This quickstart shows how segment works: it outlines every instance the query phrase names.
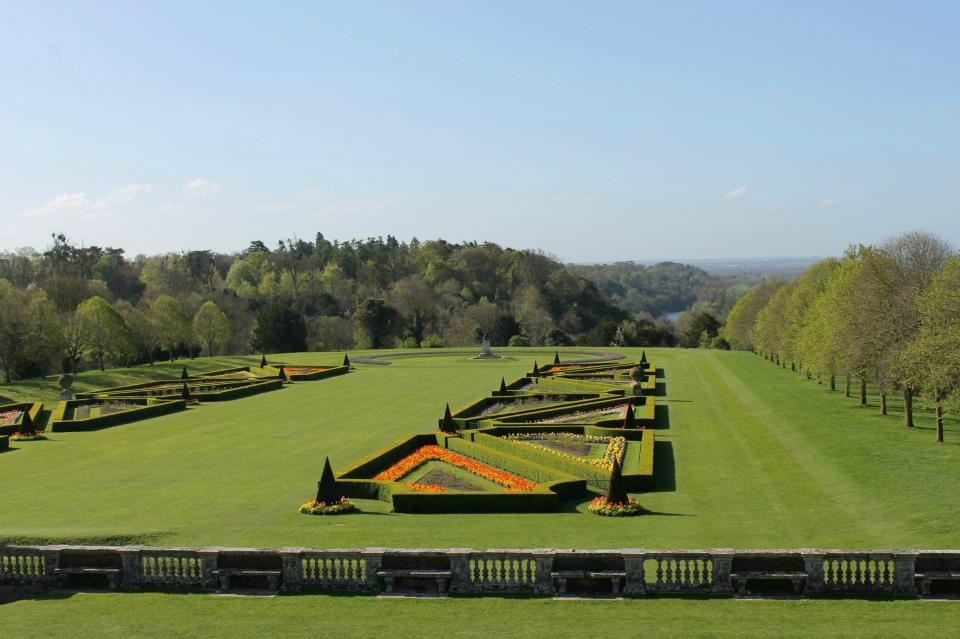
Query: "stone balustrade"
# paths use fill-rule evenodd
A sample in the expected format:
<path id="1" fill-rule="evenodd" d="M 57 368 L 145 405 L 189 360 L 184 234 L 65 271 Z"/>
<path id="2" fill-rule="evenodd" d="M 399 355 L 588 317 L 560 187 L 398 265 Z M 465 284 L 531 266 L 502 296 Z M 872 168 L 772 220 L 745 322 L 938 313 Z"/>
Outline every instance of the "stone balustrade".
<path id="1" fill-rule="evenodd" d="M 0 598 L 16 598 L 58 589 L 100 589 L 172 591 L 249 591 L 453 594 L 493 594 L 516 593 L 546 596 L 675 596 L 708 595 L 880 596 L 895 597 L 960 596 L 960 551 L 751 550 L 625 550 L 497 549 L 322 549 L 300 548 L 258 549 L 121 546 L 0 546 Z"/>

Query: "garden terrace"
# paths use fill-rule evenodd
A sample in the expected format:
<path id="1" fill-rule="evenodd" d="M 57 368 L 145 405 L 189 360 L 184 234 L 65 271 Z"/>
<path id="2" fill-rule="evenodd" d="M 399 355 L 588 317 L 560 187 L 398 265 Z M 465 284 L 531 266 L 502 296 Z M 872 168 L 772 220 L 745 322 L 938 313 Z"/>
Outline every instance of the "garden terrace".
<path id="1" fill-rule="evenodd" d="M 93 398 L 64 401 L 59 403 L 53 413 L 51 420 L 51 431 L 62 432 L 95 430 L 179 411 L 186 407 L 186 400 L 176 400 L 137 398 L 114 399 Z"/>
<path id="2" fill-rule="evenodd" d="M 647 373 L 638 384 L 631 379 L 630 371 L 641 365 L 629 363 L 616 364 L 569 365 L 552 365 L 527 374 L 526 378 L 515 379 L 508 384 L 504 383 L 488 397 L 479 398 L 451 413 L 452 422 L 460 428 L 476 428 L 492 422 L 516 423 L 521 422 L 535 423 L 543 422 L 585 424 L 606 428 L 616 428 L 623 425 L 627 404 L 634 404 L 634 427 L 654 427 L 656 423 L 655 395 L 656 385 L 656 369 L 649 363 L 643 365 Z"/>
<path id="3" fill-rule="evenodd" d="M 31 403 L 17 403 L 0 405 L 0 435 L 12 435 L 13 433 L 34 430 L 35 426 L 39 423 L 39 419 L 43 409 L 43 403 L 39 402 L 33 402 Z"/>
<path id="4" fill-rule="evenodd" d="M 489 512 L 544 512 L 558 510 L 562 499 L 583 495 L 586 487 L 582 479 L 553 468 L 541 465 L 503 451 L 440 434 L 419 434 L 402 439 L 360 460 L 337 476 L 337 484 L 345 496 L 355 498 L 373 498 L 390 503 L 394 512 L 420 513 Z M 434 480 L 424 481 L 431 474 Z"/>
<path id="5" fill-rule="evenodd" d="M 183 386 L 186 385 L 191 398 L 200 401 L 223 401 L 278 389 L 282 387 L 282 381 L 276 378 L 252 380 L 236 379 L 221 379 L 189 378 L 187 379 L 163 380 L 106 389 L 101 389 L 78 394 L 78 398 L 111 398 L 115 399 L 156 398 L 164 399 L 181 398 Z"/>

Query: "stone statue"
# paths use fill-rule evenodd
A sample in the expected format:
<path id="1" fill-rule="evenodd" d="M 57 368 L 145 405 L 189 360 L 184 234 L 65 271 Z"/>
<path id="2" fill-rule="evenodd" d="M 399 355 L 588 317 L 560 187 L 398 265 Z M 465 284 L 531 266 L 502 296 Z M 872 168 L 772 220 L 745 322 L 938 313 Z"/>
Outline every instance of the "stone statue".
<path id="1" fill-rule="evenodd" d="M 481 345 L 481 353 L 472 357 L 472 359 L 496 359 L 501 357 L 491 352 L 491 346 L 490 342 L 485 333 L 483 334 Z"/>
<path id="2" fill-rule="evenodd" d="M 63 374 L 58 379 L 58 383 L 61 388 L 59 399 L 62 401 L 68 401 L 73 399 L 73 395 L 70 389 L 73 383 L 74 379 L 70 374 Z"/>

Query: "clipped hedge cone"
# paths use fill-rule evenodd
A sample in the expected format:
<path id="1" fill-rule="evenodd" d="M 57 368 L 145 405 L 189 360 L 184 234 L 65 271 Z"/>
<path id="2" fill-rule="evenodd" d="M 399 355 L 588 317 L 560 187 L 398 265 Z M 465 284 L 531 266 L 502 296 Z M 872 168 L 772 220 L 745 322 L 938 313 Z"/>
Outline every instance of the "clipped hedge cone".
<path id="1" fill-rule="evenodd" d="M 182 367 L 180 378 L 181 380 L 185 380 L 189 378 L 189 375 L 186 368 Z"/>
<path id="2" fill-rule="evenodd" d="M 506 384 L 505 383 L 505 379 L 502 377 L 501 379 L 499 391 L 500 394 L 506 394 L 507 392 Z"/>
<path id="3" fill-rule="evenodd" d="M 342 366 L 350 367 L 351 365 L 350 360 L 348 356 L 349 355 L 345 353 L 342 364 Z"/>
<path id="4" fill-rule="evenodd" d="M 280 366 L 279 369 L 278 377 L 282 382 L 286 382 L 287 380 L 287 376 L 286 374 L 283 366 Z"/>
<path id="5" fill-rule="evenodd" d="M 636 428 L 636 424 L 635 415 L 632 404 L 628 404 L 624 419 L 623 427 L 627 429 L 631 429 Z"/>
<path id="6" fill-rule="evenodd" d="M 625 504 L 629 502 L 629 498 L 622 475 L 622 469 L 618 460 L 614 460 L 609 486 L 606 498 L 608 503 L 621 503 Z"/>
<path id="7" fill-rule="evenodd" d="M 318 483 L 318 489 L 316 497 L 316 501 L 326 504 L 337 503 L 341 497 L 328 457 L 327 456 L 321 478 Z"/>
<path id="8" fill-rule="evenodd" d="M 540 376 L 540 372 L 537 361 L 535 361 L 534 364 L 532 374 L 535 378 Z"/>
<path id="9" fill-rule="evenodd" d="M 553 363 L 554 365 L 558 365 L 561 363 L 560 360 L 558 352 L 555 352 L 555 355 Z"/>
<path id="10" fill-rule="evenodd" d="M 263 368 L 267 366 L 267 361 L 264 354 L 263 353 L 261 359 L 260 364 L 260 368 Z"/>
<path id="11" fill-rule="evenodd" d="M 181 392 L 183 400 L 188 400 L 191 398 L 190 394 L 189 389 L 186 383 L 184 383 L 182 387 L 182 392 Z"/>
<path id="12" fill-rule="evenodd" d="M 447 403 L 445 408 L 445 412 L 443 418 L 441 422 L 441 426 L 440 431 L 447 433 L 453 433 L 456 431 L 455 424 L 453 420 L 450 408 L 449 403 Z"/>

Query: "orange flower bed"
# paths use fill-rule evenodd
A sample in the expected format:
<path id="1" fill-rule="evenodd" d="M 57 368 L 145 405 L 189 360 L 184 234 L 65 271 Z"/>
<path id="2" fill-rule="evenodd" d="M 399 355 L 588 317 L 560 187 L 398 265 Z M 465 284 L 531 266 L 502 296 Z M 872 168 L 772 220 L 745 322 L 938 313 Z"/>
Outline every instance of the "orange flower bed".
<path id="1" fill-rule="evenodd" d="M 412 483 L 408 484 L 412 490 L 419 492 L 446 492 L 446 490 L 443 486 L 436 484 L 424 484 Z"/>
<path id="2" fill-rule="evenodd" d="M 462 455 L 436 445 L 430 445 L 422 447 L 385 470 L 374 476 L 373 480 L 388 481 L 396 481 L 424 463 L 431 461 L 441 461 L 460 468 L 505 487 L 507 491 L 514 492 L 533 490 L 537 484 L 498 469 L 493 468 Z"/>

